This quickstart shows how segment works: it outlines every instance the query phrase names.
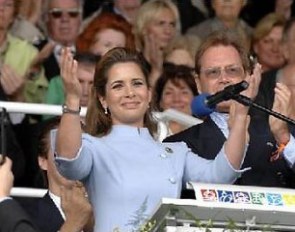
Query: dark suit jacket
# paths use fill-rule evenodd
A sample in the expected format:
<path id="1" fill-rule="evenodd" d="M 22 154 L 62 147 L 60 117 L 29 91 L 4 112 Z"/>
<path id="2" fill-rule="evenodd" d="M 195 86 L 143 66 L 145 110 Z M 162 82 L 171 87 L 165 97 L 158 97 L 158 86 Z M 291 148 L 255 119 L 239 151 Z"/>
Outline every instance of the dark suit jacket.
<path id="1" fill-rule="evenodd" d="M 274 90 L 275 86 L 276 86 L 278 70 L 277 69 L 275 70 L 271 70 L 262 74 L 262 77 L 261 82 L 259 86 L 259 90 L 257 96 L 255 100 L 255 103 L 269 109 L 272 109 L 273 104 L 274 100 L 274 94 L 275 96 Z M 250 108 L 250 112 L 251 116 L 259 117 L 268 118 L 269 115 L 261 111 L 254 108 Z"/>
<path id="2" fill-rule="evenodd" d="M 38 232 L 37 228 L 34 225 L 24 210 L 16 201 L 12 200 L 6 200 L 0 203 L 0 232 Z"/>
<path id="3" fill-rule="evenodd" d="M 253 119 L 250 124 L 249 127 L 250 140 L 247 152 L 242 168 L 251 167 L 252 169 L 242 174 L 235 184 L 246 185 L 281 187 L 288 187 L 293 188 L 295 185 L 295 174 L 289 167 L 285 160 L 281 159 L 271 162 L 270 157 L 273 151 L 276 150 L 276 144 L 274 139 L 270 132 L 267 120 Z M 214 123 L 209 116 L 202 124 L 196 125 L 184 131 L 169 137 L 163 141 L 167 142 L 184 141 L 193 151 L 202 157 L 213 160 L 222 147 L 226 139 L 215 123 Z"/>
<path id="4" fill-rule="evenodd" d="M 31 218 L 35 224 L 36 224 L 40 231 L 45 232 L 54 232 L 59 231 L 65 220 L 62 217 L 62 216 L 47 192 L 44 196 L 43 198 L 25 199 L 18 199 L 23 206 L 31 217 Z"/>

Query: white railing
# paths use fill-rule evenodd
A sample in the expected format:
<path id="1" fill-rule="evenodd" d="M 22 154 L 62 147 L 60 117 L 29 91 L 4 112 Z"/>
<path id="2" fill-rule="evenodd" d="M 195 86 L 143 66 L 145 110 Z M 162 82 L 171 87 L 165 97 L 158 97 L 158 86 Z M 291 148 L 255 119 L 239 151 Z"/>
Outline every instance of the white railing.
<path id="1" fill-rule="evenodd" d="M 58 105 L 38 104 L 30 103 L 10 102 L 0 101 L 0 108 L 5 108 L 7 112 L 12 113 L 36 114 L 38 115 L 42 114 L 47 115 L 62 115 L 62 106 Z M 189 127 L 193 125 L 201 123 L 203 121 L 173 109 L 169 109 L 163 112 L 154 112 L 153 114 L 156 120 L 160 122 L 164 122 L 172 120 Z M 42 197 L 47 190 L 42 189 L 20 188 L 13 188 L 11 194 L 12 196 L 35 197 Z M 167 133 L 167 128 L 160 126 L 159 137 L 162 138 L 166 137 Z M 82 107 L 80 115 L 85 116 L 87 111 L 86 107 Z"/>
<path id="2" fill-rule="evenodd" d="M 61 115 L 62 113 L 62 106 L 58 105 L 39 104 L 29 103 L 10 102 L 0 101 L 0 108 L 4 108 L 8 111 L 6 112 L 15 113 L 35 114 L 39 115 L 41 114 L 54 115 Z M 169 109 L 162 112 L 155 112 L 153 113 L 156 119 L 160 121 L 166 121 L 173 120 L 178 122 L 186 126 L 190 126 L 201 123 L 203 121 L 173 109 Z M 86 107 L 82 107 L 80 115 L 85 117 L 87 111 Z"/>
<path id="3" fill-rule="evenodd" d="M 61 115 L 62 113 L 62 106 L 58 105 L 38 104 L 30 103 L 10 102 L 0 101 L 0 108 L 4 108 L 8 111 L 6 112 L 15 113 L 35 114 L 39 115 L 41 114 L 48 115 Z M 82 107 L 81 110 L 81 116 L 85 116 L 86 114 L 86 107 Z"/>
<path id="4" fill-rule="evenodd" d="M 10 195 L 14 197 L 43 197 L 47 191 L 47 189 L 29 188 L 17 187 L 13 187 Z"/>

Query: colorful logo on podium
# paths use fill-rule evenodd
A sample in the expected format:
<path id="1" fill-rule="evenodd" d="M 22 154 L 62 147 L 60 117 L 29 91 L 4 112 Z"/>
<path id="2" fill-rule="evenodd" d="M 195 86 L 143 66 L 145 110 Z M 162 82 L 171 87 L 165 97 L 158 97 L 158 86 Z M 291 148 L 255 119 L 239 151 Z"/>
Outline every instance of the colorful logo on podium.
<path id="1" fill-rule="evenodd" d="M 268 192 L 250 191 L 239 191 L 227 189 L 217 189 L 209 188 L 211 189 L 199 188 L 201 198 L 200 200 L 204 202 L 209 202 L 237 204 L 248 204 L 266 206 L 283 206 L 294 207 L 295 211 L 295 194 L 285 193 Z"/>

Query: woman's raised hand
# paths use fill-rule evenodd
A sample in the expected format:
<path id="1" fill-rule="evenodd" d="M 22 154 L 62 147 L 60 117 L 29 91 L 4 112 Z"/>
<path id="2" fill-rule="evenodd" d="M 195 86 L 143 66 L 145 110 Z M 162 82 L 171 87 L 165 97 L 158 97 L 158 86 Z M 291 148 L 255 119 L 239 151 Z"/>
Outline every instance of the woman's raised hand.
<path id="1" fill-rule="evenodd" d="M 76 60 L 74 60 L 71 52 L 69 48 L 65 48 L 62 50 L 61 59 L 61 76 L 63 81 L 66 98 L 66 101 L 79 100 L 82 94 L 82 89 L 79 81 L 77 75 L 78 64 Z"/>

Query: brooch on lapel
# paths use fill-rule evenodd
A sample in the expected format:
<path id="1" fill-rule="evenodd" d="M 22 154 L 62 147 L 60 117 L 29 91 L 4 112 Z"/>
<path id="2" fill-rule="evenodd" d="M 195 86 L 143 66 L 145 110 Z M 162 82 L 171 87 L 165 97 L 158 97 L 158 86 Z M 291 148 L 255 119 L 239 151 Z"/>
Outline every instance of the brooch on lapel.
<path id="1" fill-rule="evenodd" d="M 169 147 L 165 147 L 165 151 L 168 153 L 172 154 L 173 152 L 173 150 Z"/>

